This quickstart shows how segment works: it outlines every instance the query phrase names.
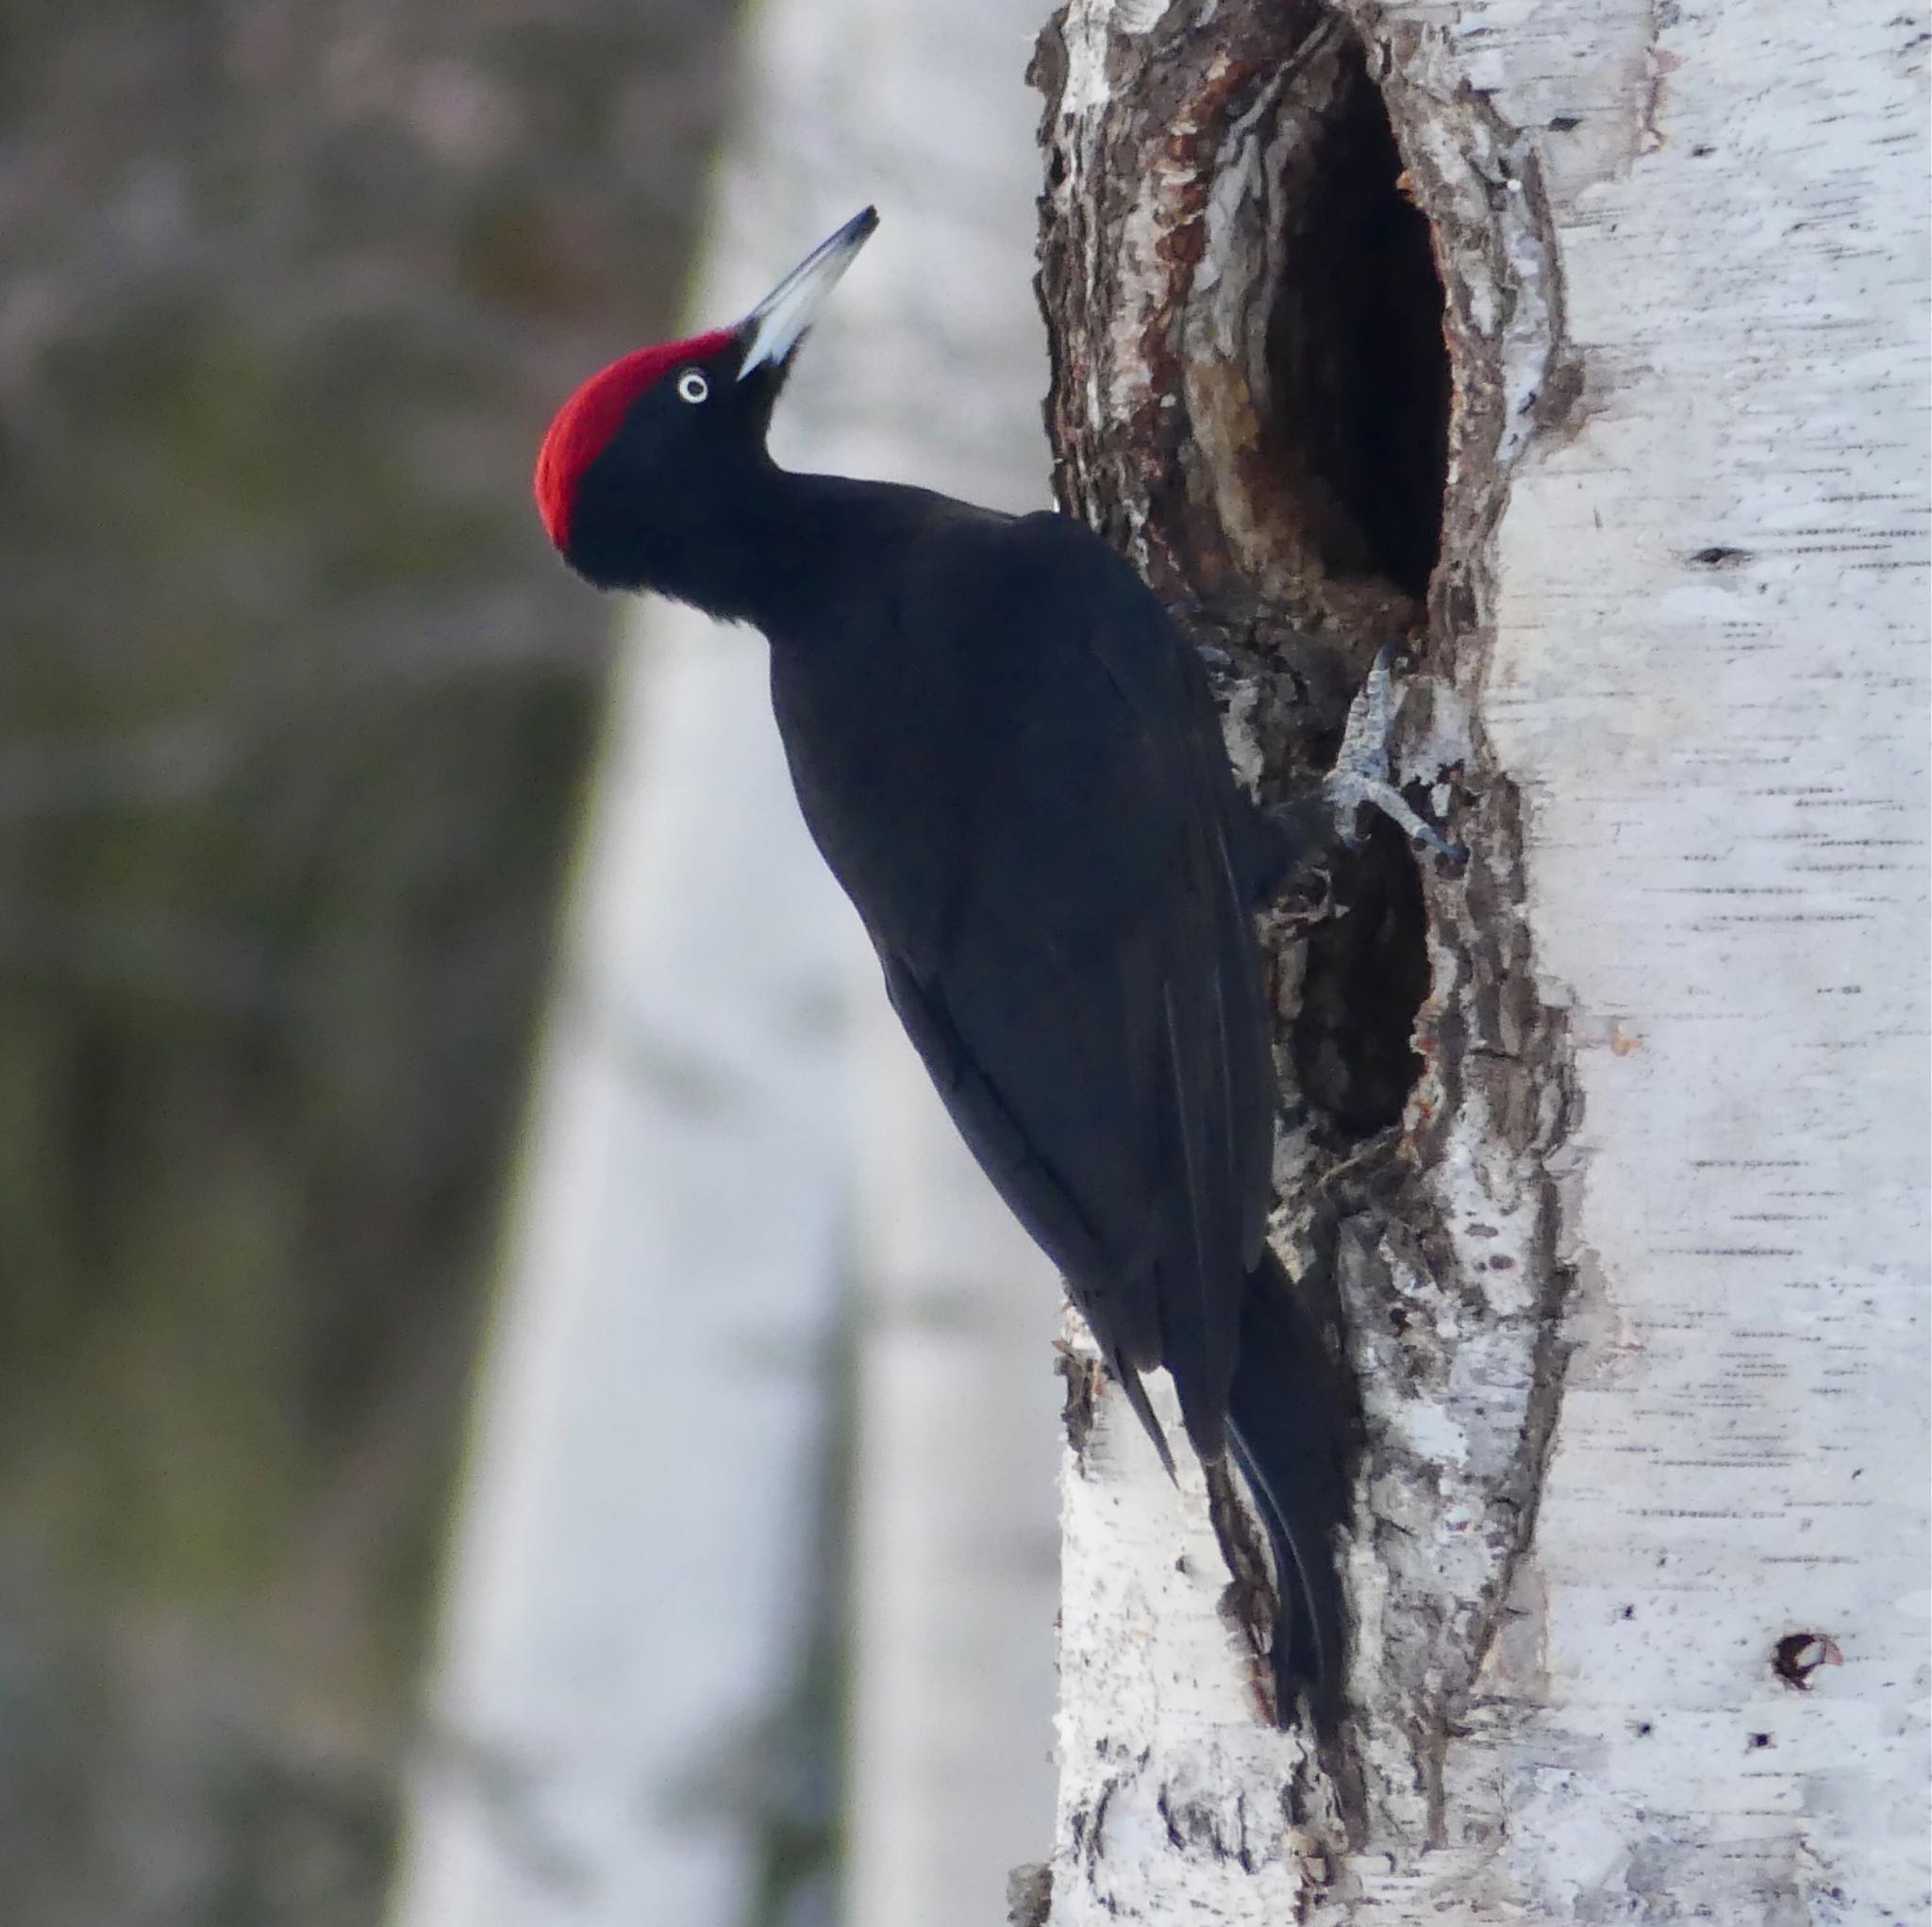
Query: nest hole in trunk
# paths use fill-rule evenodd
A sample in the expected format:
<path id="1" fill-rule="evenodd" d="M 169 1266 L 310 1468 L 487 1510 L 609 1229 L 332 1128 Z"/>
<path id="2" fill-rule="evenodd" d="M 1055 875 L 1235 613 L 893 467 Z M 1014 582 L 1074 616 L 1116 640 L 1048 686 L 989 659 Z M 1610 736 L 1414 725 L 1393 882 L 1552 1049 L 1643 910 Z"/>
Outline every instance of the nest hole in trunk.
<path id="1" fill-rule="evenodd" d="M 1444 299 L 1427 219 L 1412 199 L 1390 116 L 1358 41 L 1349 34 L 1283 209 L 1282 274 L 1272 300 L 1267 335 L 1268 442 L 1313 486 L 1299 492 L 1316 507 L 1311 557 L 1331 582 L 1382 585 L 1422 606 L 1441 553 L 1452 379 L 1444 331 Z M 1339 857 L 1334 868 L 1334 918 L 1310 932 L 1293 1050 L 1301 1089 L 1343 1146 L 1397 1124 L 1424 1063 L 1410 1042 L 1428 982 L 1425 907 L 1415 857 L 1395 827 L 1378 819 L 1357 851 Z M 1390 636 L 1365 633 L 1351 639 L 1364 663 Z"/>
<path id="2" fill-rule="evenodd" d="M 1323 573 L 1337 582 L 1377 580 L 1418 601 L 1424 596 L 1440 552 L 1452 379 L 1443 332 L 1444 300 L 1426 218 L 1413 201 L 1389 114 L 1358 42 L 1348 36 L 1310 138 L 1298 158 L 1283 215 L 1283 273 L 1274 292 L 1267 329 L 1268 441 L 1312 482 L 1319 502 L 1316 553 Z"/>

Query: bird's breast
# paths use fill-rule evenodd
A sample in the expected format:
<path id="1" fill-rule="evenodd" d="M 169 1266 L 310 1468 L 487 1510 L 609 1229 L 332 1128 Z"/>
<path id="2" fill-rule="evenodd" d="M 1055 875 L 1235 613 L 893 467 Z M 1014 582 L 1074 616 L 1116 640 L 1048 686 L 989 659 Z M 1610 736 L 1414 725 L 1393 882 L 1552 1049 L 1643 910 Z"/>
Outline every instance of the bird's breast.
<path id="1" fill-rule="evenodd" d="M 774 645 L 773 704 L 802 813 L 822 854 L 878 942 L 914 955 L 927 948 L 944 921 L 962 864 L 970 860 L 975 794 L 998 748 L 997 734 L 961 695 L 946 665 L 874 644 L 862 634 L 818 644 L 809 654 Z"/>

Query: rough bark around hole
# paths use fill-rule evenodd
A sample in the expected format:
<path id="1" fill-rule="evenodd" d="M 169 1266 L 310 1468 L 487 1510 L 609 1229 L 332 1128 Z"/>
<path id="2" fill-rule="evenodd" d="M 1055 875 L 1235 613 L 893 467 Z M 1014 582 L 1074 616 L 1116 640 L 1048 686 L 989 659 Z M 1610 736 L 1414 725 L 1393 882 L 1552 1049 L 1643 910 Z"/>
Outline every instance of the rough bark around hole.
<path id="1" fill-rule="evenodd" d="M 1407 637 L 1436 685 L 1417 708 L 1411 763 L 1476 853 L 1466 877 L 1429 875 L 1389 837 L 1335 878 L 1341 918 L 1316 929 L 1294 910 L 1272 920 L 1288 1124 L 1280 1143 L 1278 1239 L 1289 1267 L 1327 1307 L 1362 1390 L 1363 1445 L 1349 1570 L 1357 1625 L 1350 1734 L 1323 1787 L 1299 1773 L 1283 1797 L 1332 1851 L 1374 1837 L 1441 1844 L 1443 1750 L 1470 1704 L 1531 1519 L 1560 1381 L 1553 1197 L 1543 1162 L 1564 1129 L 1564 1054 L 1559 1027 L 1535 1001 L 1520 922 L 1516 798 L 1470 729 L 1457 689 L 1474 687 L 1489 640 L 1489 544 L 1516 455 L 1559 382 L 1557 278 L 1532 160 L 1480 104 L 1403 82 L 1391 53 L 1324 5 L 1179 5 L 1157 20 L 1076 0 L 1044 35 L 1034 73 L 1047 97 L 1041 288 L 1055 360 L 1047 414 L 1060 500 L 1124 546 L 1218 665 L 1237 763 L 1265 798 L 1327 760 L 1349 692 L 1382 640 Z M 1336 235 L 1378 236 L 1359 276 L 1335 277 Z M 1441 282 L 1418 250 L 1413 208 L 1428 219 Z"/>

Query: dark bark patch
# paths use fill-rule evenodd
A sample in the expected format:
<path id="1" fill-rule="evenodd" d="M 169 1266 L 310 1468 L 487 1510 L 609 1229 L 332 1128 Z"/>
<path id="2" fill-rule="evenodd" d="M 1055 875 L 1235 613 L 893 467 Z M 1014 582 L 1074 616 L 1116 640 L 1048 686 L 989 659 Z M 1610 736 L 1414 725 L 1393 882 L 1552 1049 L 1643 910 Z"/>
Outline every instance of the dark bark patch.
<path id="1" fill-rule="evenodd" d="M 1776 1642 L 1772 1658 L 1772 1670 L 1780 1680 L 1800 1691 L 1808 1691 L 1813 1675 L 1823 1667 L 1843 1665 L 1843 1655 L 1836 1642 L 1824 1635 L 1803 1631 L 1787 1634 Z"/>
<path id="2" fill-rule="evenodd" d="M 1029 1863 L 1013 1869 L 1008 1876 L 1007 1889 L 1008 1927 L 1048 1927 L 1051 1912 L 1053 1889 L 1052 1869 L 1050 1863 Z"/>
<path id="3" fill-rule="evenodd" d="M 1105 1384 L 1105 1373 L 1098 1362 L 1086 1357 L 1061 1343 L 1057 1348 L 1056 1369 L 1063 1380 L 1065 1390 L 1061 1418 L 1066 1437 L 1076 1461 L 1084 1468 L 1087 1451 L 1096 1419 L 1097 1404 Z"/>

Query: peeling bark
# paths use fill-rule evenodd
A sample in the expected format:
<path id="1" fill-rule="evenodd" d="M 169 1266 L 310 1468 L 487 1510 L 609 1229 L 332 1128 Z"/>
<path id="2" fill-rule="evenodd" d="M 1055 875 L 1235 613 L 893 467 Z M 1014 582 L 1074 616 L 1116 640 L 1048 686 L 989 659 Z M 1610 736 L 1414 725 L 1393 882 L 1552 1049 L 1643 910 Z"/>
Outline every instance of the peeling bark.
<path id="1" fill-rule="evenodd" d="M 1851 1345 L 1857 1409 L 1791 1402 L 1735 1364 L 1740 1348 L 1801 1370 L 1819 1309 L 1785 1274 L 1809 1261 L 1825 1283 L 1869 1235 L 1887 1282 L 1923 1281 L 1923 1222 L 1891 1154 L 1873 1201 L 1792 1179 L 1814 1231 L 1779 1248 L 1706 1232 L 1762 1198 L 1745 1172 L 1774 1141 L 1788 1173 L 1837 1167 L 1775 1121 L 1782 1082 L 1768 1071 L 1742 1116 L 1698 1115 L 1748 1012 L 1772 1050 L 1809 1038 L 1819 975 L 1880 980 L 1916 1038 L 1924 986 L 1887 970 L 1884 921 L 1920 888 L 1892 848 L 1875 898 L 1848 914 L 1822 866 L 1774 885 L 1674 795 L 1764 824 L 1763 710 L 1804 729 L 1819 642 L 1798 613 L 1860 618 L 1837 644 L 1865 696 L 1838 705 L 1811 759 L 1816 789 L 1870 825 L 1918 802 L 1922 753 L 1892 723 L 1899 635 L 1922 641 L 1924 433 L 1884 441 L 1884 361 L 1867 385 L 1755 369 L 1756 328 L 1775 317 L 1790 352 L 1919 356 L 1924 285 L 1883 265 L 1924 240 L 1884 145 L 1923 124 L 1911 22 L 1859 6 L 1826 28 L 1797 9 L 1569 0 L 1536 8 L 1301 0 L 1071 0 L 1041 39 L 1033 75 L 1046 97 L 1041 289 L 1054 352 L 1048 416 L 1059 498 L 1129 554 L 1217 666 L 1236 763 L 1265 798 L 1331 755 L 1349 690 L 1382 640 L 1406 637 L 1416 667 L 1403 766 L 1474 853 L 1466 873 L 1436 873 L 1385 833 L 1334 876 L 1335 918 L 1302 904 L 1270 920 L 1287 1113 L 1277 1158 L 1277 1245 L 1355 1373 L 1362 1406 L 1354 1529 L 1344 1557 L 1356 1628 L 1344 1731 L 1327 1746 L 1257 1723 L 1256 1611 L 1238 1574 L 1254 1536 L 1222 1517 L 1218 1555 L 1198 1475 L 1166 1492 L 1108 1399 L 1086 1393 L 1065 1475 L 1062 1780 L 1052 1919 L 1299 1919 L 1314 1904 L 1381 1919 L 1889 1919 L 1924 1891 L 1919 1831 L 1883 1823 L 1885 1772 L 1920 1773 L 1924 1729 L 1906 1578 L 1857 1507 L 1831 1516 L 1829 1561 L 1871 1570 L 1869 1667 L 1843 1714 L 1888 1736 L 1871 1755 L 1827 1721 L 1807 1768 L 1767 1766 L 1778 1635 L 1819 1606 L 1787 1552 L 1817 1521 L 1783 1468 L 1880 1430 L 1925 1341 L 1920 1300 L 1892 1296 Z M 1871 492 L 1800 484 L 1853 551 L 1884 554 L 1893 573 L 1820 574 L 1770 473 L 1733 457 L 1713 384 L 1739 412 L 1841 408 L 1843 437 L 1813 433 L 1817 476 L 1854 440 Z M 1637 972 L 1618 962 L 1661 894 L 1788 893 L 1842 947 L 1792 959 L 1769 927 L 1696 926 Z M 1863 225 L 1865 245 L 1786 255 L 1751 223 L 1768 154 L 1814 219 Z M 1687 1587 L 1646 1507 L 1693 1511 L 1703 1477 L 1723 1483 L 1724 1552 Z M 1924 1084 L 1868 1098 L 1856 1055 L 1823 1065 L 1845 1115 L 1924 1140 Z M 1747 645 L 1766 700 L 1657 714 L 1689 664 L 1744 692 Z M 1923 1422 L 1886 1487 L 1908 1547 L 1924 1548 Z M 1729 1321 L 1707 1309 L 1757 1251 L 1756 1297 Z M 1751 595 L 1707 585 L 1771 548 L 1784 558 Z M 1638 987 L 1660 1026 L 1688 1004 L 1667 1060 L 1643 1038 Z M 1765 1470 L 1761 1516 L 1710 1459 Z M 1705 1352 L 1661 1335 L 1674 1290 Z M 1650 1746 L 1685 1694 L 1684 1753 Z M 1607 1084 L 1617 1136 L 1579 1128 Z M 1705 1408 L 1674 1387 L 1702 1372 L 1724 1385 Z M 1817 78 L 1849 34 L 1863 63 Z M 1572 327 L 1580 261 L 1591 327 Z M 1870 1049 L 1853 1012 L 1836 1047 Z"/>

